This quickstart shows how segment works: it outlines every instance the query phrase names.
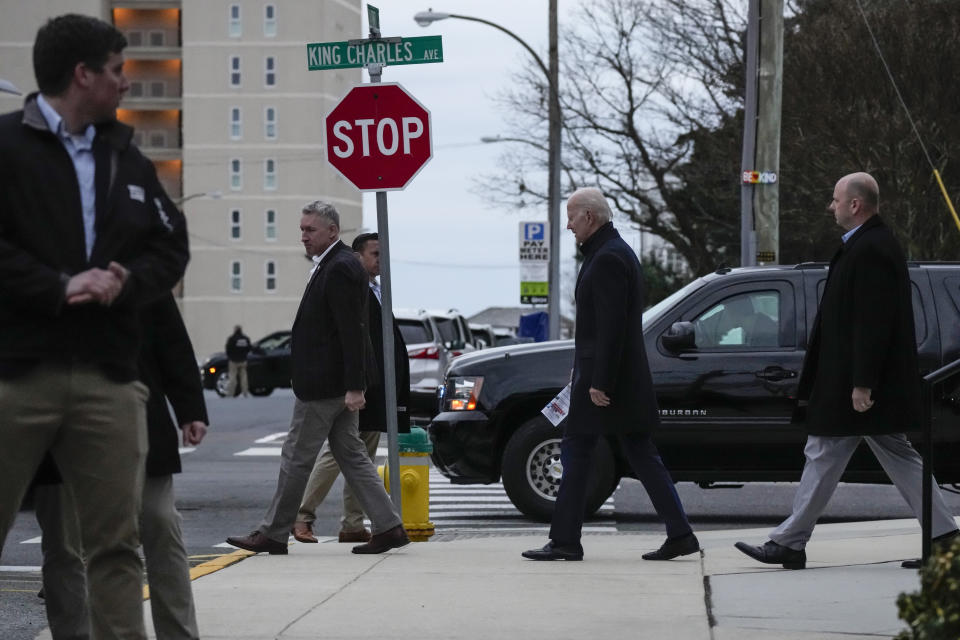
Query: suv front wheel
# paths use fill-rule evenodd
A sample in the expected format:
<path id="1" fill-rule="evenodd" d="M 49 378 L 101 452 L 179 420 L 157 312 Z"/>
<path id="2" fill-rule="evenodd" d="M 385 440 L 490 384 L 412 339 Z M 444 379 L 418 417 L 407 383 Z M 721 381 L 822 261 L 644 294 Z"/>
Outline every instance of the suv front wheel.
<path id="1" fill-rule="evenodd" d="M 515 507 L 530 518 L 546 522 L 552 518 L 562 471 L 560 459 L 560 445 L 562 433 L 542 416 L 538 415 L 521 425 L 511 437 L 507 444 L 503 455 L 501 472 L 504 489 Z M 593 458 L 591 475 L 587 492 L 586 517 L 591 516 L 600 508 L 616 487 L 617 481 L 613 453 L 606 439 L 600 438 Z"/>

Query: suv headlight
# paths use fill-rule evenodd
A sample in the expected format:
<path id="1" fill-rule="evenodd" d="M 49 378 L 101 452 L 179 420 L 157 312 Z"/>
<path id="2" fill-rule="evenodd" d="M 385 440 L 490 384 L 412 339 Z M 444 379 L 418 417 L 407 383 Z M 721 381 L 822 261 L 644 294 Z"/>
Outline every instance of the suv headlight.
<path id="1" fill-rule="evenodd" d="M 443 401 L 445 411 L 471 411 L 476 409 L 483 382 L 483 376 L 448 377 Z"/>

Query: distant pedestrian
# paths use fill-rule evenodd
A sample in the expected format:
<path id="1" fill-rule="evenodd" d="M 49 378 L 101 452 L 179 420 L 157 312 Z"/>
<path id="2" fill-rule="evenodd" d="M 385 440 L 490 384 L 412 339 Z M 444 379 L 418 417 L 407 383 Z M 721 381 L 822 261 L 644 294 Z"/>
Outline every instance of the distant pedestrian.
<path id="1" fill-rule="evenodd" d="M 577 306 L 574 365 L 570 408 L 561 443 L 562 475 L 550 531 L 550 540 L 544 547 L 523 552 L 522 556 L 534 560 L 583 560 L 581 536 L 592 455 L 602 434 L 616 436 L 637 478 L 642 482 L 659 517 L 665 521 L 667 538 L 659 549 L 642 555 L 644 560 L 668 560 L 699 551 L 699 543 L 691 528 L 671 478 L 650 436 L 659 424 L 659 414 L 643 340 L 644 283 L 638 258 L 614 228 L 609 204 L 597 188 L 583 188 L 570 195 L 567 206 L 568 228 L 572 231 L 584 257 L 575 292 Z"/>
<path id="2" fill-rule="evenodd" d="M 245 397 L 249 395 L 249 388 L 247 362 L 248 355 L 252 347 L 249 337 L 244 334 L 241 326 L 237 325 L 227 341 L 225 347 L 226 354 L 228 358 L 228 372 L 229 384 L 227 397 L 234 397 L 237 393 L 238 383 L 242 393 Z"/>
<path id="3" fill-rule="evenodd" d="M 123 73 L 125 38 L 115 27 L 93 17 L 70 14 L 51 19 L 38 30 L 32 54 L 39 93 L 27 96 L 23 110 L 0 116 L 0 465 L 0 545 L 6 538 L 26 489 L 49 450 L 74 498 L 85 552 L 92 638 L 145 639 L 138 526 L 147 440 L 145 411 L 148 389 L 136 380 L 140 307 L 168 292 L 183 275 L 189 257 L 184 219 L 160 185 L 153 164 L 131 142 L 134 130 L 116 120 L 116 110 L 129 85 Z"/>
<path id="4" fill-rule="evenodd" d="M 738 541 L 736 548 L 758 561 L 791 569 L 806 568 L 805 548 L 854 451 L 864 439 L 919 520 L 922 510 L 922 460 L 904 434 L 921 413 L 920 381 L 913 316 L 911 286 L 905 258 L 892 232 L 879 217 L 879 186 L 868 173 L 854 173 L 841 178 L 836 184 L 829 209 L 844 232 L 841 246 L 832 258 L 817 317 L 812 330 L 797 393 L 800 404 L 806 406 L 806 460 L 790 517 L 771 532 L 769 541 L 759 547 Z M 933 533 L 940 542 L 958 535 L 957 527 L 937 485 L 933 482 Z"/>
<path id="5" fill-rule="evenodd" d="M 382 432 L 387 430 L 387 421 L 384 374 L 384 348 L 381 330 L 382 316 L 380 288 L 377 278 L 380 273 L 380 248 L 378 233 L 359 234 L 351 244 L 369 277 L 369 293 L 368 297 L 369 319 L 368 327 L 380 376 L 379 382 L 368 389 L 365 395 L 366 405 L 359 413 L 360 436 L 366 447 L 370 459 L 374 460 Z M 340 474 L 340 469 L 327 442 L 323 448 L 309 477 L 293 530 L 294 537 L 301 542 L 317 542 L 312 527 L 317 509 Z M 394 355 L 396 374 L 398 432 L 409 432 L 409 415 L 407 409 L 409 394 L 409 363 L 406 347 L 398 325 L 394 323 Z M 343 513 L 338 540 L 342 543 L 365 542 L 370 539 L 371 533 L 364 525 L 364 514 L 349 484 L 345 483 L 343 489 Z"/>
<path id="6" fill-rule="evenodd" d="M 407 545 L 410 541 L 359 435 L 357 412 L 365 406 L 365 388 L 378 377 L 368 329 L 369 278 L 360 262 L 348 246 L 339 240 L 340 216 L 332 205 L 317 200 L 303 207 L 300 225 L 302 243 L 315 263 L 292 328 L 291 347 L 292 386 L 296 397 L 290 429 L 282 449 L 280 472 L 274 497 L 259 528 L 248 535 L 227 538 L 228 543 L 248 551 L 287 554 L 287 542 L 310 474 L 324 441 L 328 440 L 333 455 L 365 513 L 370 516 L 373 531 L 370 541 L 352 548 L 353 553 L 372 554 Z"/>

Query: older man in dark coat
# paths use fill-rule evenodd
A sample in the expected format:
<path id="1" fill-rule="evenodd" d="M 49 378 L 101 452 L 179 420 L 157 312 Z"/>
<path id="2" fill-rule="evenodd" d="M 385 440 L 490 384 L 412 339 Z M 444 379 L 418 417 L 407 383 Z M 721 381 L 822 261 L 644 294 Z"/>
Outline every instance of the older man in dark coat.
<path id="1" fill-rule="evenodd" d="M 644 287 L 640 265 L 635 252 L 623 241 L 611 222 L 611 210 L 599 189 L 584 188 L 570 196 L 567 207 L 568 225 L 585 256 L 576 285 L 577 313 L 571 403 L 561 446 L 562 475 L 548 543 L 543 548 L 526 551 L 521 555 L 532 560 L 583 560 L 583 550 L 580 541 L 592 455 L 601 435 L 616 435 L 637 478 L 642 482 L 658 514 L 666 524 L 667 540 L 658 550 L 642 555 L 645 560 L 667 560 L 699 551 L 699 544 L 688 522 L 672 480 L 650 437 L 660 420 L 643 340 L 642 325 Z"/>
<path id="2" fill-rule="evenodd" d="M 810 339 L 798 389 L 798 400 L 806 405 L 806 461 L 790 517 L 770 533 L 770 540 L 760 547 L 738 542 L 736 548 L 758 561 L 794 569 L 806 568 L 805 546 L 856 448 L 864 438 L 879 462 L 919 519 L 922 509 L 922 460 L 903 433 L 922 412 L 910 280 L 903 254 L 897 240 L 879 217 L 879 194 L 876 180 L 866 172 L 847 175 L 837 182 L 829 209 L 844 232 L 843 243 L 832 259 L 819 310 Z M 956 523 L 934 482 L 933 505 L 933 534 L 942 541 L 958 534 Z"/>

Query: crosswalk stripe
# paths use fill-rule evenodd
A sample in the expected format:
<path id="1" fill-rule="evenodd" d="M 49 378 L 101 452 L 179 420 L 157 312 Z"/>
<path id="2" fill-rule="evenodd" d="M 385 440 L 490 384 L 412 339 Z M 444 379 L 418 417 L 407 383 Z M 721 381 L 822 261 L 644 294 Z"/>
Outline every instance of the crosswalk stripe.
<path id="1" fill-rule="evenodd" d="M 32 538 L 21 541 L 20 545 L 21 544 L 39 544 L 43 541 L 41 536 L 37 536 L 37 537 Z"/>
<path id="2" fill-rule="evenodd" d="M 252 447 L 236 453 L 233 455 L 238 456 L 280 456 L 282 449 L 275 447 Z"/>

